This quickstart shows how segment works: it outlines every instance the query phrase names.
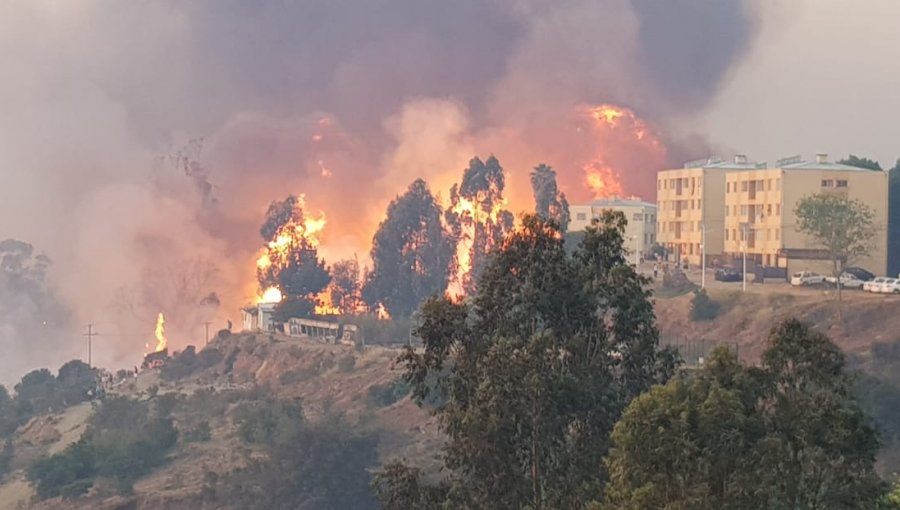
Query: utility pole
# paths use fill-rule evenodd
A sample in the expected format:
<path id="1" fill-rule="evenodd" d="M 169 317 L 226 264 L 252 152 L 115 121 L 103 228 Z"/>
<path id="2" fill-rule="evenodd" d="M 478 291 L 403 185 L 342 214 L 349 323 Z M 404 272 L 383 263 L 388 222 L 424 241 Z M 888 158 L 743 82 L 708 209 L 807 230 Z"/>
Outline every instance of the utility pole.
<path id="1" fill-rule="evenodd" d="M 747 254 L 748 232 L 748 224 L 745 223 L 741 225 L 743 237 L 741 245 L 742 249 L 743 258 L 742 281 L 742 292 L 746 292 L 746 286 L 747 280 L 746 276 L 747 266 Z"/>
<path id="2" fill-rule="evenodd" d="M 705 222 L 700 222 L 701 230 L 701 288 L 705 290 L 706 270 L 706 231 Z"/>
<path id="3" fill-rule="evenodd" d="M 92 367 L 92 338 L 98 334 L 93 331 L 92 324 L 88 324 L 88 329 L 87 333 L 82 336 L 88 337 L 88 363 L 89 367 Z"/>
<path id="4" fill-rule="evenodd" d="M 211 324 L 211 322 L 209 321 L 207 321 L 203 324 L 205 325 L 206 337 L 205 335 L 206 340 L 205 342 L 207 346 L 209 343 L 209 328 Z"/>

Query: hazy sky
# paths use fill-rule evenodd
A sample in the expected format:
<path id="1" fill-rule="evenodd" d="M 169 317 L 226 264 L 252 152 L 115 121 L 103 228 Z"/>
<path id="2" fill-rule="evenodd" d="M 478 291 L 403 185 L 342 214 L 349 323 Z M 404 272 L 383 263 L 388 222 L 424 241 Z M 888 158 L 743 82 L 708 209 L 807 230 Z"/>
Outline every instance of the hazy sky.
<path id="1" fill-rule="evenodd" d="M 836 159 L 854 153 L 879 160 L 888 169 L 900 155 L 900 41 L 896 24 L 900 17 L 900 2 L 892 0 L 793 0 L 788 2 L 777 1 L 777 9 L 773 9 L 774 0 L 763 4 L 764 23 L 748 57 L 729 77 L 727 84 L 695 127 L 699 132 L 708 134 L 712 139 L 762 162 L 796 154 L 808 156 L 824 151 Z"/>

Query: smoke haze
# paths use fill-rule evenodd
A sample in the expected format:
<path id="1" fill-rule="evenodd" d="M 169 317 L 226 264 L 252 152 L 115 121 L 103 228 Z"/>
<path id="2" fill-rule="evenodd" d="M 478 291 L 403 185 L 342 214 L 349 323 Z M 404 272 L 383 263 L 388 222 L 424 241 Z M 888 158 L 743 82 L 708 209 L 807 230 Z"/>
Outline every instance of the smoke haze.
<path id="1" fill-rule="evenodd" d="M 420 176 L 444 199 L 472 156 L 496 154 L 506 171 L 511 210 L 532 209 L 529 170 L 543 161 L 558 171 L 560 188 L 573 203 L 591 198 L 581 169 L 602 154 L 604 163 L 615 165 L 628 192 L 654 199 L 653 174 L 663 166 L 706 151 L 705 142 L 683 143 L 683 133 L 667 130 L 669 118 L 703 111 L 752 42 L 756 24 L 742 1 L 556 0 L 458 0 L 451 2 L 405 0 L 261 2 L 248 0 L 125 2 L 53 2 L 48 0 L 4 4 L 0 18 L 0 52 L 8 71 L 0 82 L 0 149 L 3 185 L 0 189 L 0 237 L 25 240 L 55 260 L 47 280 L 72 315 L 72 329 L 43 336 L 0 314 L 0 343 L 11 357 L 9 380 L 36 366 L 33 351 L 44 355 L 41 365 L 57 366 L 71 357 L 85 357 L 84 324 L 97 324 L 94 361 L 111 366 L 133 365 L 152 339 L 156 313 L 166 312 L 169 343 L 175 348 L 202 341 L 205 320 L 220 329 L 255 292 L 253 258 L 261 243 L 258 228 L 269 202 L 304 193 L 310 209 L 327 213 L 321 252 L 330 262 L 357 253 L 365 260 L 372 236 L 388 202 Z M 639 142 L 597 130 L 583 114 L 585 108 L 602 102 L 623 106 L 645 119 L 662 145 L 651 152 Z M 214 292 L 222 302 L 218 308 L 203 298 Z"/>

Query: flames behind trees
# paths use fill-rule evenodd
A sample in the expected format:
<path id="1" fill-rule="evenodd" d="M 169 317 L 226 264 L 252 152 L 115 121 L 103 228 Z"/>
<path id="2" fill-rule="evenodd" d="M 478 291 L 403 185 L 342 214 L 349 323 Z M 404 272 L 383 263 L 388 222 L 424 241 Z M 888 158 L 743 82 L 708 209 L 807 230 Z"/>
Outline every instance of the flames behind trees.
<path id="1" fill-rule="evenodd" d="M 569 206 L 565 194 L 559 191 L 556 179 L 556 172 L 546 164 L 540 164 L 531 172 L 531 182 L 535 203 L 535 211 L 541 218 L 551 219 L 559 224 L 563 232 L 566 230 L 570 219 Z"/>

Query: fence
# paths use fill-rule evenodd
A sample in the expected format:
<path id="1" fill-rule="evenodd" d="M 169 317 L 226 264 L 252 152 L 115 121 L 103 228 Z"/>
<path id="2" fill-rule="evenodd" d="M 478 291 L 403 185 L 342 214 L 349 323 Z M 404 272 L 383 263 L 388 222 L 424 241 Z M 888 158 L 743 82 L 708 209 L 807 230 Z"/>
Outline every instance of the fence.
<path id="1" fill-rule="evenodd" d="M 699 368 L 703 366 L 704 362 L 712 351 L 718 347 L 723 346 L 727 348 L 734 353 L 737 358 L 740 359 L 740 347 L 738 343 L 704 339 L 692 340 L 685 337 L 672 337 L 660 336 L 660 347 L 673 347 L 678 353 L 683 362 L 684 368 Z"/>

